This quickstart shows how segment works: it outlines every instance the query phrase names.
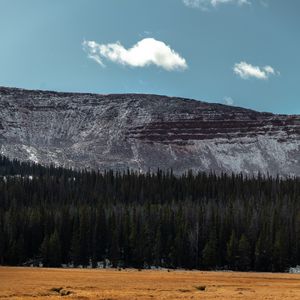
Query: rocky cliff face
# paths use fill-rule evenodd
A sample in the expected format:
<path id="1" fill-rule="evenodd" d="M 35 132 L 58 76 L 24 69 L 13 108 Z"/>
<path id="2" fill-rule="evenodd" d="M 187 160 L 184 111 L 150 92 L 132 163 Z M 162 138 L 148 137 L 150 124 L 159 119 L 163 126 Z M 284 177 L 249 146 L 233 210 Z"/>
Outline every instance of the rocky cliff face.
<path id="1" fill-rule="evenodd" d="M 23 160 L 29 160 L 45 164 L 53 164 L 69 167 L 102 169 L 125 169 L 129 168 L 142 171 L 172 168 L 177 174 L 188 170 L 242 172 L 246 174 L 267 173 L 274 175 L 300 175 L 300 116 L 275 115 L 270 113 L 262 113 L 240 108 L 185 99 L 151 95 L 128 94 L 120 95 L 106 95 L 61 93 L 4 88 L 0 88 L 0 147 L 2 155 Z"/>

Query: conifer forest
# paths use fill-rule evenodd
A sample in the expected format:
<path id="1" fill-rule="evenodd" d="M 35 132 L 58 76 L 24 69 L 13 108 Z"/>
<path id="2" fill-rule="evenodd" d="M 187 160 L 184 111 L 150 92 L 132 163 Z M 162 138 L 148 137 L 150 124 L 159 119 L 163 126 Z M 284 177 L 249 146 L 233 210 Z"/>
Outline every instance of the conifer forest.
<path id="1" fill-rule="evenodd" d="M 123 267 L 146 268 L 155 267 L 213 270 L 264 271 L 281 272 L 300 263 L 300 179 L 258 176 L 195 173 L 189 172 L 179 176 L 169 172 L 160 171 L 143 174 L 131 171 L 118 172 L 108 171 L 102 173 L 89 170 L 78 171 L 29 163 L 23 163 L 0 156 L 0 265 L 23 265 L 32 260 L 38 260 L 48 267 L 59 267 L 63 264 L 71 264 L 75 266 L 97 266 L 99 262 L 108 261 L 114 267 Z"/>

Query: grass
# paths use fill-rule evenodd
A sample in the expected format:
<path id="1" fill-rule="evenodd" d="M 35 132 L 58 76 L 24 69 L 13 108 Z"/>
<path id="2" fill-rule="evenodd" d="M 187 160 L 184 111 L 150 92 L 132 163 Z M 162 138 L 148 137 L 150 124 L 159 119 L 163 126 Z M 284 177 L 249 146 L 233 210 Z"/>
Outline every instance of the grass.
<path id="1" fill-rule="evenodd" d="M 220 272 L 180 271 L 174 270 L 170 273 L 166 270 L 146 270 L 140 271 L 129 269 L 118 271 L 119 270 L 57 269 L 22 268 L 12 268 L 0 267 L 0 299 L 62 299 L 67 299 L 132 300 L 148 300 L 153 299 L 161 300 L 166 299 L 170 300 L 197 299 L 249 299 L 253 300 L 264 299 L 300 299 L 300 275 L 294 274 L 248 273 Z"/>

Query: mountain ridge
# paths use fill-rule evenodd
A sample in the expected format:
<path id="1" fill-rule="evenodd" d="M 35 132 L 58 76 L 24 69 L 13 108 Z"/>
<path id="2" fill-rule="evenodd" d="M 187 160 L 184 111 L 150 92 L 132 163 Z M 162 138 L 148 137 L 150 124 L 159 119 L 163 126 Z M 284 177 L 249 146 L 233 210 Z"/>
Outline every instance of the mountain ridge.
<path id="1" fill-rule="evenodd" d="M 92 96 L 120 96 L 124 95 L 135 96 L 148 96 L 159 97 L 167 99 L 179 99 L 183 101 L 196 101 L 202 103 L 220 106 L 236 108 L 249 111 L 270 114 L 280 116 L 299 116 L 296 114 L 286 114 L 274 113 L 266 111 L 260 111 L 253 109 L 240 106 L 231 105 L 217 102 L 210 102 L 203 100 L 198 100 L 198 99 L 175 96 L 147 93 L 133 93 L 135 92 L 127 93 L 103 93 L 81 92 L 76 92 L 62 91 L 50 90 L 46 89 L 44 90 L 40 89 L 36 89 L 18 88 L 14 87 L 0 86 L 0 93 L 5 92 L 9 90 L 13 91 L 26 92 L 33 92 L 47 94 L 60 95 L 71 96 L 69 95 Z"/>
<path id="2" fill-rule="evenodd" d="M 53 163 L 64 167 L 123 170 L 128 168 L 144 172 L 158 169 L 173 169 L 175 173 L 182 173 L 188 170 L 254 174 L 261 173 L 286 176 L 300 176 L 300 116 L 259 112 L 249 109 L 183 98 L 148 94 L 103 94 L 58 92 L 0 87 L 0 146 L 1 154 L 21 160 L 30 160 L 46 165 Z"/>

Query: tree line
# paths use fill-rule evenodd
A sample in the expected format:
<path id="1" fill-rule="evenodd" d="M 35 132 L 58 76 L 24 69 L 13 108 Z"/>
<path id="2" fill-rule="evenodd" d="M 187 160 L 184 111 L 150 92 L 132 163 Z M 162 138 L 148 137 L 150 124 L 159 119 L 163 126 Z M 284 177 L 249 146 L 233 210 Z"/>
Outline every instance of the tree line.
<path id="1" fill-rule="evenodd" d="M 288 267 L 300 264 L 300 178 L 295 178 L 249 177 L 243 175 L 211 174 L 188 172 L 180 176 L 175 176 L 172 171 L 141 174 L 133 171 L 115 172 L 78 171 L 19 162 L 0 156 L 0 265 L 21 265 L 32 259 L 40 259 L 44 266 L 57 267 L 68 263 L 85 266 L 89 264 L 96 266 L 99 261 L 109 260 L 114 267 L 125 267 L 146 268 L 152 266 L 171 268 L 204 269 L 227 269 L 245 271 L 285 271 Z"/>

